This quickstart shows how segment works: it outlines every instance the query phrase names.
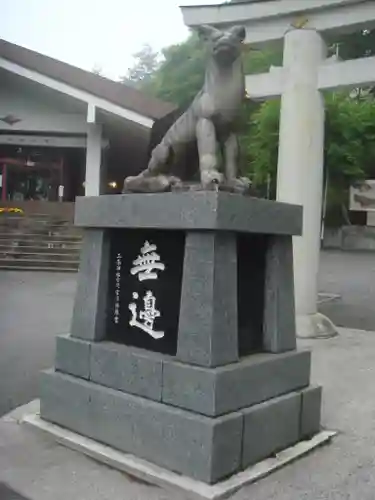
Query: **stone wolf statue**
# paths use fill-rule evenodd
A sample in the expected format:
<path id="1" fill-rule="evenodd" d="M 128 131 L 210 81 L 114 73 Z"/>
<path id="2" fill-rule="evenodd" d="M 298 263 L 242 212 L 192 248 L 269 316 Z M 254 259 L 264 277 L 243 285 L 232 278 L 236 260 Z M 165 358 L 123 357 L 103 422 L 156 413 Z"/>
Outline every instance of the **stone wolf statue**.
<path id="1" fill-rule="evenodd" d="M 198 152 L 200 180 L 203 188 L 224 184 L 238 191 L 246 191 L 251 183 L 247 178 L 238 178 L 238 143 L 234 125 L 238 117 L 245 94 L 245 82 L 241 58 L 242 43 L 245 38 L 245 27 L 236 26 L 223 32 L 211 26 L 203 25 L 196 29 L 208 48 L 209 55 L 203 87 L 185 113 L 181 115 L 169 129 L 161 141 L 153 150 L 147 169 L 134 177 L 127 177 L 124 182 L 124 191 L 147 192 L 166 191 L 181 183 L 180 179 L 170 174 L 170 160 L 188 144 L 196 140 Z M 223 160 L 223 173 L 219 172 L 220 156 Z"/>

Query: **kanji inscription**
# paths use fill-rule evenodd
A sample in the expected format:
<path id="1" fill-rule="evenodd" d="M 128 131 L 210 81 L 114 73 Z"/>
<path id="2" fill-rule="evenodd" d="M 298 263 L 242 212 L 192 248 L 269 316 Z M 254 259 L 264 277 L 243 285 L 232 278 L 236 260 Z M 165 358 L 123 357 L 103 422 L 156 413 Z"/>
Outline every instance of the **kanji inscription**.
<path id="1" fill-rule="evenodd" d="M 107 336 L 109 340 L 169 354 L 176 355 L 184 249 L 185 237 L 183 231 L 129 230 L 112 230 L 110 258 Z"/>

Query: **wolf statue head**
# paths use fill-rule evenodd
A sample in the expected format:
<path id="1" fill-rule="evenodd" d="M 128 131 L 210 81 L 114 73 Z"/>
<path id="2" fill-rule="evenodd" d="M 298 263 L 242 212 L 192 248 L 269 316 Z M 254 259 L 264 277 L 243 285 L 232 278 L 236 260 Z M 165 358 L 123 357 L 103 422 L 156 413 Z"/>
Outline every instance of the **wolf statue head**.
<path id="1" fill-rule="evenodd" d="M 211 56 L 219 66 L 230 66 L 240 56 L 242 48 L 242 43 L 244 40 L 247 32 L 243 26 L 235 26 L 227 30 L 220 30 L 208 25 L 200 25 L 196 30 L 200 38 L 205 44 Z"/>

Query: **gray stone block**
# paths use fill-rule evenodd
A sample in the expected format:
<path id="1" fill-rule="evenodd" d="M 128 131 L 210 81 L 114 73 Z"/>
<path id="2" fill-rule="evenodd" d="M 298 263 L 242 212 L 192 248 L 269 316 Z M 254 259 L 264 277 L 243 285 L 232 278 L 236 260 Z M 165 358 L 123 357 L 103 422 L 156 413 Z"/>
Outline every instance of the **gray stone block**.
<path id="1" fill-rule="evenodd" d="M 375 251 L 375 228 L 370 226 L 342 226 L 342 237 L 341 246 L 342 250 L 355 251 Z"/>
<path id="2" fill-rule="evenodd" d="M 302 230 L 302 207 L 263 199 L 259 199 L 241 195 L 222 192 L 208 191 L 189 191 L 182 192 L 112 195 L 106 195 L 95 197 L 78 197 L 76 201 L 75 224 L 82 227 L 111 228 L 150 228 L 192 230 L 204 230 L 235 231 L 268 234 L 287 234 L 300 235 Z"/>
<path id="3" fill-rule="evenodd" d="M 213 483 L 239 470 L 241 459 L 241 444 L 243 429 L 243 417 L 239 412 L 214 419 L 184 411 L 159 403 L 111 389 L 58 373 L 49 373 L 47 382 L 48 390 L 43 393 L 42 410 L 42 417 L 74 431 L 78 432 L 125 452 L 131 453 L 168 469 L 208 483 Z"/>
<path id="4" fill-rule="evenodd" d="M 264 349 L 270 352 L 277 353 L 295 349 L 296 347 L 296 330 L 295 317 L 294 294 L 293 251 L 291 236 L 271 236 L 269 239 L 266 262 L 265 298 L 264 321 L 263 333 Z"/>
<path id="5" fill-rule="evenodd" d="M 300 435 L 302 439 L 309 438 L 316 434 L 320 431 L 321 408 L 322 402 L 322 387 L 318 386 L 313 386 L 301 391 L 302 402 L 301 411 L 301 426 Z"/>
<path id="6" fill-rule="evenodd" d="M 269 200 L 256 198 L 252 198 L 241 195 L 219 193 L 219 200 L 217 210 L 217 229 L 222 229 L 239 232 L 248 232 L 260 234 L 285 235 L 302 235 L 302 207 L 281 202 L 277 202 Z"/>
<path id="7" fill-rule="evenodd" d="M 238 359 L 237 290 L 237 252 L 235 235 L 227 233 L 202 232 L 196 233 L 189 232 L 186 237 L 185 251 L 177 349 L 177 358 L 182 361 L 194 364 L 213 367 L 233 362 Z"/>
<path id="8" fill-rule="evenodd" d="M 107 302 L 108 280 L 109 256 L 109 243 L 107 231 L 101 230 L 93 230 L 89 229 L 84 231 L 83 243 L 81 253 L 76 295 L 74 305 L 71 329 L 71 335 L 78 338 L 97 341 L 103 339 L 105 335 L 106 307 Z"/>
<path id="9" fill-rule="evenodd" d="M 91 354 L 91 380 L 99 384 L 130 393 L 139 395 L 148 398 L 160 401 L 162 388 L 162 357 L 157 354 L 109 342 L 100 342 L 92 345 Z"/>
<path id="10" fill-rule="evenodd" d="M 278 452 L 298 442 L 299 438 L 299 425 L 301 406 L 301 393 L 291 393 L 254 406 L 249 409 L 243 411 L 244 419 L 243 456 L 242 464 L 243 468 L 247 467 L 269 457 Z"/>
<path id="11" fill-rule="evenodd" d="M 210 416 L 221 415 L 247 407 L 277 396 L 306 387 L 309 383 L 311 358 L 310 352 L 306 351 L 275 354 L 257 354 L 249 356 L 238 363 L 212 369 L 180 363 L 172 360 L 163 360 L 163 391 L 162 398 L 163 402 L 189 410 Z"/>
<path id="12" fill-rule="evenodd" d="M 90 383 L 82 379 L 76 378 L 50 370 L 41 373 L 40 382 L 40 414 L 43 419 L 47 420 L 73 430 L 83 435 L 92 437 L 89 405 L 90 399 Z"/>
<path id="13" fill-rule="evenodd" d="M 62 372 L 86 379 L 90 379 L 90 355 L 91 343 L 87 342 L 67 336 L 57 336 L 56 341 L 55 369 Z"/>
<path id="14" fill-rule="evenodd" d="M 243 435 L 243 416 L 239 413 L 232 413 L 223 417 L 219 417 L 214 419 L 217 423 L 210 428 L 212 434 L 210 437 L 212 443 L 211 456 L 211 469 L 208 482 L 213 483 L 225 478 L 229 475 L 241 470 L 241 459 Z"/>
<path id="15" fill-rule="evenodd" d="M 163 364 L 163 380 L 162 401 L 165 403 L 209 416 L 215 416 L 217 412 L 216 395 L 217 372 L 220 368 L 211 369 L 172 361 L 165 361 Z"/>

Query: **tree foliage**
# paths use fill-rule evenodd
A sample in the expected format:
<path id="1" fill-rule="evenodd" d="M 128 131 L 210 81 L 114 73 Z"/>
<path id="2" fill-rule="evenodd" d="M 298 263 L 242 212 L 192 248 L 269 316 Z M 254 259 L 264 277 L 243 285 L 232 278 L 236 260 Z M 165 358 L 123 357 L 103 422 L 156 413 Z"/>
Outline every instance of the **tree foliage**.
<path id="1" fill-rule="evenodd" d="M 103 70 L 101 65 L 95 64 L 91 71 L 92 71 L 92 73 L 99 76 L 103 76 Z"/>
<path id="2" fill-rule="evenodd" d="M 333 181 L 340 184 L 355 181 L 366 175 L 372 167 L 375 159 L 375 101 L 371 99 L 358 101 L 350 97 L 347 92 L 326 94 L 325 150 L 325 164 Z M 280 106 L 279 99 L 264 102 L 251 118 L 247 144 L 251 162 L 250 169 L 261 184 L 269 174 L 274 176 L 277 166 Z"/>
<path id="3" fill-rule="evenodd" d="M 187 41 L 180 44 L 173 45 L 163 50 L 162 54 L 163 60 L 150 85 L 146 90 L 155 96 L 183 107 L 190 103 L 203 84 L 205 67 L 205 52 L 201 42 L 196 35 L 191 35 Z"/>
<path id="4" fill-rule="evenodd" d="M 258 109 L 253 114 L 250 119 L 246 139 L 242 141 L 245 145 L 246 151 L 246 155 L 249 160 L 247 167 L 248 173 L 253 175 L 253 180 L 257 186 L 264 186 L 270 176 L 273 180 L 276 177 L 278 153 L 279 133 L 280 105 L 280 100 L 276 99 L 262 103 Z"/>
<path id="5" fill-rule="evenodd" d="M 375 30 L 363 30 L 355 33 L 345 35 L 341 35 L 339 39 L 337 39 L 336 43 L 338 46 L 338 51 L 340 58 L 346 60 L 372 56 L 375 55 Z"/>
<path id="6" fill-rule="evenodd" d="M 337 53 L 340 59 L 347 60 L 375 56 L 375 30 L 362 30 L 357 32 L 340 36 L 336 41 L 336 43 L 331 46 L 330 51 Z M 375 85 L 357 88 L 356 91 L 356 96 L 361 99 L 364 96 L 375 96 Z"/>
<path id="7" fill-rule="evenodd" d="M 145 44 L 140 50 L 133 55 L 134 61 L 134 65 L 128 70 L 127 75 L 121 78 L 122 82 L 128 85 L 141 88 L 147 85 L 153 78 L 159 67 L 159 56 L 158 52 L 154 51 L 149 44 Z"/>
<path id="8" fill-rule="evenodd" d="M 350 184 L 367 176 L 375 163 L 375 101 L 368 96 L 354 100 L 349 92 L 326 94 L 325 172 L 329 175 L 329 195 L 328 206 L 331 211 L 343 206 L 348 199 L 348 189 Z M 190 103 L 203 84 L 206 58 L 204 47 L 198 37 L 193 32 L 185 42 L 167 47 L 160 56 L 148 48 L 135 55 L 135 65 L 129 72 L 127 80 L 149 94 L 185 108 Z M 280 100 L 273 100 L 260 104 L 248 101 L 243 113 L 243 125 L 240 141 L 242 153 L 242 169 L 250 176 L 263 194 L 271 187 L 271 193 L 275 196 L 278 149 Z M 340 58 L 346 59 L 375 55 L 375 31 L 363 31 L 352 35 L 342 36 L 337 40 Z M 267 72 L 271 66 L 280 66 L 282 62 L 282 49 L 257 51 L 245 46 L 243 56 L 244 69 L 246 74 Z M 337 44 L 331 47 L 336 50 Z"/>
<path id="9" fill-rule="evenodd" d="M 325 173 L 329 178 L 328 210 L 332 212 L 342 212 L 342 207 L 347 204 L 349 187 L 353 183 L 373 175 L 373 167 L 375 160 L 375 101 L 371 99 L 355 100 L 346 92 L 326 94 L 325 148 L 324 155 L 324 163 Z M 251 117 L 248 132 L 248 136 L 244 142 L 246 146 L 246 155 L 249 160 L 248 165 L 248 173 L 252 175 L 256 185 L 263 191 L 269 178 L 274 192 L 276 185 L 280 106 L 280 100 L 273 100 L 263 103 L 260 107 Z"/>
<path id="10" fill-rule="evenodd" d="M 188 105 L 203 85 L 206 65 L 206 52 L 203 44 L 196 34 L 192 33 L 186 41 L 179 44 L 172 45 L 164 49 L 159 57 L 148 45 L 134 55 L 135 64 L 128 72 L 127 76 L 122 79 L 123 83 L 131 84 L 151 95 L 173 103 L 179 106 L 184 107 Z M 273 65 L 282 65 L 282 50 L 254 51 L 244 46 L 243 62 L 245 73 L 250 74 L 265 72 Z"/>

